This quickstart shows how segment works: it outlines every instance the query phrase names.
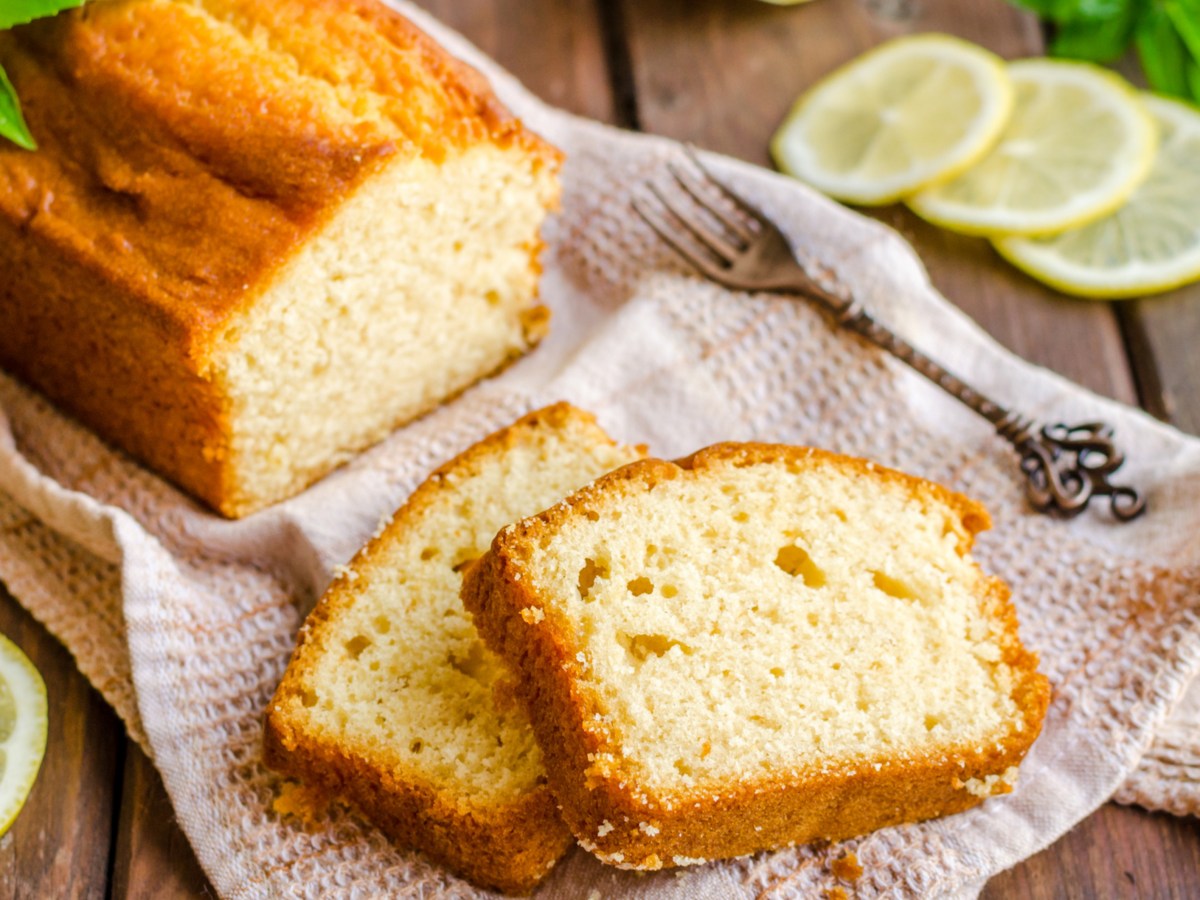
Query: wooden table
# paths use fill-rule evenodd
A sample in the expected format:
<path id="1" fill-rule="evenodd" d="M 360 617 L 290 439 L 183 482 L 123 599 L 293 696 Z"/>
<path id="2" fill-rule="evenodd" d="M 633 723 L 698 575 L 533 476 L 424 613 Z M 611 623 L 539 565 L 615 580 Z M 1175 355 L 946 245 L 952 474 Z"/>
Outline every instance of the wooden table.
<path id="1" fill-rule="evenodd" d="M 424 6 L 467 35 L 546 100 L 586 116 L 681 139 L 768 166 L 767 140 L 797 94 L 818 76 L 884 38 L 911 31 L 943 30 L 977 41 L 1008 57 L 1038 54 L 1044 45 L 1037 22 L 998 0 L 819 0 L 808 7 L 778 8 L 751 0 L 419 0 Z M 75 669 L 69 654 L 0 589 L 0 630 L 21 645 L 43 672 L 51 700 L 50 742 L 39 780 L 22 815 L 0 845 L 0 898 L 215 896 L 176 823 L 159 776 L 141 751 L 126 739 L 117 718 Z M 1068 300 L 1007 267 L 984 242 L 934 230 L 897 206 L 871 212 L 915 243 L 940 290 L 1015 352 L 1108 396 L 1140 405 L 1192 434 L 1200 430 L 1200 285 L 1151 300 L 1112 304 Z M 1099 810 L 1050 848 L 996 879 L 987 887 L 987 897 L 1200 897 L 1200 822 L 1110 805 Z"/>

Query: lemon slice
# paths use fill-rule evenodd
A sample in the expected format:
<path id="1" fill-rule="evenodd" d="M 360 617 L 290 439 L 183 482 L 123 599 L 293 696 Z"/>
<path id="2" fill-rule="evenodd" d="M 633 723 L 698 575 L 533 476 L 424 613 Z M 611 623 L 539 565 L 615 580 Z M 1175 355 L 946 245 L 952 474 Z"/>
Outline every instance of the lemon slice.
<path id="1" fill-rule="evenodd" d="M 44 684 L 36 668 L 15 644 L 0 634 L 0 836 L 6 832 L 20 811 L 36 778 L 45 750 L 47 731 L 47 702 Z"/>
<path id="2" fill-rule="evenodd" d="M 1150 174 L 1124 206 L 1108 216 L 1087 225 L 1047 238 L 1003 238 L 993 242 L 1001 254 L 1029 274 L 1067 293 L 1100 298 L 1132 297 L 1167 290 L 1200 278 L 1200 113 L 1182 103 L 1146 95 L 1143 102 L 1158 124 L 1163 140 Z"/>
<path id="3" fill-rule="evenodd" d="M 1016 105 L 1011 119 L 993 150 L 958 178 L 919 193 L 908 201 L 911 208 L 925 219 L 961 233 L 995 236 L 1001 234 L 1048 234 L 1079 226 L 1109 213 L 1124 203 L 1148 173 L 1158 144 L 1154 122 L 1131 87 L 1117 75 L 1089 64 L 1037 59 L 1014 62 L 1008 67 L 1016 92 Z"/>
<path id="4" fill-rule="evenodd" d="M 1013 106 L 1013 93 L 1003 60 L 980 47 L 945 35 L 927 34 L 891 40 L 832 73 L 801 97 L 772 140 L 771 151 L 781 170 L 805 181 L 837 199 L 860 204 L 879 204 L 893 201 L 934 182 L 957 175 L 985 153 L 1003 129 Z"/>

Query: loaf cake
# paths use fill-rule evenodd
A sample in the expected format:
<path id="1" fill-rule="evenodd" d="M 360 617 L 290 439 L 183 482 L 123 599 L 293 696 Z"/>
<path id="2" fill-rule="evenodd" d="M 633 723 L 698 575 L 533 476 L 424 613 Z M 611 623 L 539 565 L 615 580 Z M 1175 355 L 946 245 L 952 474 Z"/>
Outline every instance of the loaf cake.
<path id="1" fill-rule="evenodd" d="M 552 789 L 577 840 L 607 863 L 637 870 L 686 865 L 817 840 L 834 840 L 966 809 L 1012 787 L 1020 761 L 1039 732 L 1048 700 L 1048 685 L 1019 639 L 1007 586 L 982 572 L 968 554 L 975 534 L 991 524 L 981 505 L 933 484 L 858 460 L 810 449 L 725 443 L 677 463 L 649 459 L 625 466 L 541 514 L 505 528 L 466 578 L 463 596 L 487 645 L 522 672 L 517 692 L 530 715 Z"/>
<path id="2" fill-rule="evenodd" d="M 615 445 L 588 415 L 562 403 L 532 414 L 472 448 L 434 473 L 334 582 L 303 626 L 298 646 L 268 711 L 265 728 L 265 760 L 274 768 L 351 800 L 397 842 L 420 850 L 478 884 L 510 892 L 528 891 L 574 841 L 557 813 L 527 718 L 512 698 L 511 683 L 498 660 L 483 647 L 459 598 L 463 569 L 484 552 L 500 526 L 547 507 L 591 479 L 642 455 L 639 450 Z"/>
<path id="3" fill-rule="evenodd" d="M 224 514 L 238 517 L 296 492 L 384 435 L 527 351 L 545 332 L 547 313 L 536 301 L 540 223 L 558 198 L 559 153 L 528 131 L 503 108 L 480 75 L 452 58 L 399 14 L 372 0 L 109 0 L 0 34 L 0 64 L 10 74 L 39 149 L 30 153 L 0 140 L 0 363 L 118 446 Z"/>

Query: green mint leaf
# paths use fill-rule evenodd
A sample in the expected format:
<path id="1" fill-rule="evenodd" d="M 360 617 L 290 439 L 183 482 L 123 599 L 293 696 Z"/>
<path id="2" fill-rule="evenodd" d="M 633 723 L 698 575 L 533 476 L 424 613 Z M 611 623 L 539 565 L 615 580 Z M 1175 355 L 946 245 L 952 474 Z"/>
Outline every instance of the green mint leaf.
<path id="1" fill-rule="evenodd" d="M 1078 0 L 1072 21 L 1090 21 L 1098 23 L 1106 22 L 1127 15 L 1133 15 L 1140 4 L 1132 0 Z"/>
<path id="2" fill-rule="evenodd" d="M 6 138 L 24 149 L 35 150 L 37 146 L 22 115 L 15 90 L 5 71 L 0 66 L 0 138 Z M 53 16 L 62 11 L 83 5 L 86 0 L 0 0 L 0 31 L 38 19 Z"/>
<path id="3" fill-rule="evenodd" d="M 36 144 L 23 118 L 14 89 L 4 70 L 0 67 L 0 137 L 6 138 L 26 150 L 36 150 Z"/>
<path id="4" fill-rule="evenodd" d="M 1041 17 L 1055 21 L 1060 21 L 1071 17 L 1075 8 L 1078 4 L 1078 0 L 1009 0 L 1012 4 L 1029 10 L 1036 13 Z"/>
<path id="5" fill-rule="evenodd" d="M 1019 6 L 1031 12 L 1035 12 L 1044 19 L 1050 19 L 1056 22 L 1064 17 L 1069 12 L 1068 7 L 1073 7 L 1075 2 L 1063 2 L 1063 0 L 1007 0 L 1014 6 Z"/>
<path id="6" fill-rule="evenodd" d="M 1040 15 L 1046 17 L 1050 15 L 1055 4 L 1055 0 L 1010 0 L 1011 5 L 1027 9 Z"/>
<path id="7" fill-rule="evenodd" d="M 1193 61 L 1200 63 L 1200 0 L 1167 0 L 1162 4 L 1175 29 L 1191 56 Z"/>
<path id="8" fill-rule="evenodd" d="M 1125 14 L 1148 0 L 1009 0 L 1012 4 L 1031 10 L 1044 19 L 1060 25 L 1079 22 L 1099 23 Z"/>
<path id="9" fill-rule="evenodd" d="M 1050 45 L 1050 53 L 1054 56 L 1072 58 L 1104 63 L 1115 61 L 1123 55 L 1131 39 L 1136 18 L 1136 9 L 1130 4 L 1116 16 L 1100 23 L 1074 22 L 1059 26 Z"/>
<path id="10" fill-rule="evenodd" d="M 1200 105 L 1200 64 L 1194 61 L 1190 61 L 1187 66 L 1187 78 L 1193 103 Z"/>
<path id="11" fill-rule="evenodd" d="M 1159 93 L 1185 97 L 1190 96 L 1186 70 L 1188 55 L 1182 40 L 1176 32 L 1169 16 L 1161 7 L 1154 5 L 1143 10 L 1134 32 L 1135 42 L 1143 69 L 1152 88 Z"/>
<path id="12" fill-rule="evenodd" d="M 86 0 L 0 0 L 0 30 L 27 23 L 36 19 L 52 16 L 62 11 L 83 5 Z"/>

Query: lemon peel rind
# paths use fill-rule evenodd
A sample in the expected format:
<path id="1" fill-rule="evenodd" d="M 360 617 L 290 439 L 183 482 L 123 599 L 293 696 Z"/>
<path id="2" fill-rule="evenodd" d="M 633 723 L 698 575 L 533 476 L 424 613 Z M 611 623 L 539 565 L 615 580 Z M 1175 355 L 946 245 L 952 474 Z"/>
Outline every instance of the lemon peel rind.
<path id="1" fill-rule="evenodd" d="M 1035 58 L 1015 61 L 1009 64 L 1010 71 L 1019 74 L 1034 68 L 1082 71 L 1098 78 L 1131 101 L 1129 122 L 1136 123 L 1142 148 L 1125 178 L 1112 188 L 1112 193 L 1105 196 L 1105 202 L 1052 219 L 1045 217 L 1034 225 L 1015 225 L 1011 216 L 988 217 L 976 215 L 948 214 L 947 209 L 965 209 L 959 205 L 947 204 L 939 207 L 935 199 L 921 195 L 941 185 L 934 185 L 907 199 L 906 205 L 919 217 L 935 225 L 960 234 L 994 239 L 1012 236 L 1033 237 L 1051 236 L 1090 224 L 1112 213 L 1124 205 L 1149 174 L 1153 164 L 1158 144 L 1158 129 L 1137 91 L 1118 75 L 1099 66 L 1084 62 Z"/>
<path id="2" fill-rule="evenodd" d="M 1105 300 L 1131 299 L 1170 291 L 1200 280 L 1200 240 L 1169 266 L 1160 266 L 1157 274 L 1149 277 L 1138 272 L 1147 269 L 1144 265 L 1119 268 L 1091 268 L 1073 263 L 1026 238 L 1014 236 L 992 240 L 993 246 L 1001 256 L 1021 271 L 1065 294 L 1088 299 Z M 1157 118 L 1170 120 L 1173 125 L 1200 136 L 1200 114 L 1189 104 L 1145 92 L 1142 97 L 1147 109 Z"/>
<path id="3" fill-rule="evenodd" d="M 1167 292 L 1200 280 L 1200 250 L 1196 254 L 1190 268 L 1185 268 L 1181 274 L 1158 280 L 1148 279 L 1140 281 L 1132 279 L 1122 283 L 1119 277 L 1119 270 L 1092 270 L 1093 274 L 1103 276 L 1103 283 L 1089 284 L 1082 278 L 1076 280 L 1065 278 L 1041 266 L 1036 259 L 1013 249 L 1009 241 L 1001 239 L 992 241 L 993 246 L 1000 255 L 1012 265 L 1036 280 L 1065 294 L 1086 299 L 1105 300 L 1119 300 L 1132 299 Z M 1089 270 L 1078 269 L 1081 274 Z"/>
<path id="4" fill-rule="evenodd" d="M 986 49 L 954 36 L 940 33 L 927 33 L 889 40 L 823 76 L 795 102 L 772 137 L 769 146 L 770 155 L 781 171 L 840 201 L 865 206 L 883 205 L 900 201 L 914 193 L 949 181 L 966 171 L 988 151 L 1002 132 L 1011 114 L 1015 99 L 1015 93 L 1004 60 Z M 936 46 L 957 54 L 958 58 L 978 66 L 975 70 L 964 66 L 970 73 L 982 96 L 989 100 L 986 117 L 969 140 L 964 140 L 935 172 L 926 172 L 920 177 L 889 182 L 885 190 L 863 191 L 848 187 L 849 181 L 815 177 L 793 165 L 785 146 L 788 130 L 802 119 L 805 110 L 821 97 L 822 92 L 842 79 L 877 63 L 879 58 L 888 54 L 914 51 L 919 44 Z M 990 73 L 990 78 L 982 79 L 978 76 L 983 69 Z"/>
<path id="5" fill-rule="evenodd" d="M 44 683 L 36 667 L 12 641 L 0 634 L 0 675 L 7 680 L 17 705 L 17 727 L 4 746 L 9 749 L 5 768 L 0 780 L 0 837 L 7 832 L 19 814 L 32 788 L 43 761 L 47 738 L 48 706 Z M 21 748 L 21 742 L 32 738 L 31 746 L 25 748 L 27 752 L 12 752 Z"/>

